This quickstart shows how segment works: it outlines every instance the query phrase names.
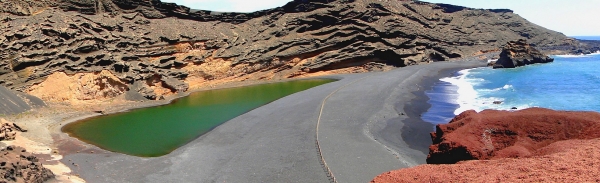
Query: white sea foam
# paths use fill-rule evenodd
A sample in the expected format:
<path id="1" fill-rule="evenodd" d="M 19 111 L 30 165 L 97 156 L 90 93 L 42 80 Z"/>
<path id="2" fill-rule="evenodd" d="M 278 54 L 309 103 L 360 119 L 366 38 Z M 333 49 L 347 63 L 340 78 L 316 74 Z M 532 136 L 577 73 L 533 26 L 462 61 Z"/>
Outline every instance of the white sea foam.
<path id="1" fill-rule="evenodd" d="M 580 54 L 582 55 L 554 55 L 555 57 L 568 58 L 575 58 L 586 57 L 590 57 L 590 55 Z"/>
<path id="2" fill-rule="evenodd" d="M 511 105 L 504 102 L 506 99 L 498 97 L 483 97 L 480 92 L 497 92 L 503 90 L 509 90 L 514 91 L 513 85 L 507 84 L 502 87 L 491 89 L 480 89 L 479 92 L 473 88 L 480 83 L 487 82 L 482 78 L 469 78 L 469 74 L 472 69 L 467 69 L 458 72 L 458 76 L 453 77 L 449 77 L 440 79 L 442 81 L 450 83 L 458 87 L 457 93 L 459 94 L 454 99 L 454 103 L 459 105 L 459 108 L 454 111 L 454 114 L 457 115 L 465 111 L 470 110 L 474 110 L 479 112 L 485 109 L 493 109 L 504 110 L 509 109 L 515 107 L 519 109 L 523 109 L 531 106 L 528 104 Z M 499 100 L 502 104 L 496 104 Z"/>
<path id="3" fill-rule="evenodd" d="M 491 89 L 481 89 L 481 91 L 491 92 L 505 90 L 513 90 L 513 86 L 511 85 L 507 85 L 509 84 L 503 86 L 503 87 Z"/>
<path id="4" fill-rule="evenodd" d="M 456 102 L 460 107 L 453 112 L 457 115 L 467 110 L 475 109 L 473 110 L 478 110 L 480 109 L 473 105 L 477 99 L 478 93 L 473 87 L 473 86 L 466 77 L 467 77 L 471 69 L 465 69 L 467 70 L 462 70 L 458 72 L 459 75 L 454 77 L 450 77 L 439 79 L 442 81 L 450 83 L 458 87 L 457 94 L 458 92 L 458 97 L 456 98 Z"/>

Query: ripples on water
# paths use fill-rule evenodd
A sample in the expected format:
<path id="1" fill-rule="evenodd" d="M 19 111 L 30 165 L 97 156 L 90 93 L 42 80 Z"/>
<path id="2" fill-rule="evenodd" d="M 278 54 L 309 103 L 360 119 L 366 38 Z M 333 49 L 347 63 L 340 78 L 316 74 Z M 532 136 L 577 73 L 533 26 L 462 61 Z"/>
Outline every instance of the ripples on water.
<path id="1" fill-rule="evenodd" d="M 509 110 L 513 107 L 520 109 L 531 107 L 541 107 L 559 110 L 600 111 L 600 73 L 600 69 L 597 69 L 600 64 L 600 53 L 588 55 L 577 55 L 554 56 L 555 62 L 546 64 L 537 64 L 511 69 L 493 69 L 488 67 L 463 70 L 459 72 L 453 77 L 443 78 L 433 86 L 432 90 L 425 92 L 430 99 L 429 103 L 433 106 L 421 117 L 426 121 L 436 124 L 449 122 L 453 117 L 466 110 L 473 109 L 479 111 L 486 109 L 494 109 Z M 494 104 L 495 101 L 501 101 L 503 104 Z"/>

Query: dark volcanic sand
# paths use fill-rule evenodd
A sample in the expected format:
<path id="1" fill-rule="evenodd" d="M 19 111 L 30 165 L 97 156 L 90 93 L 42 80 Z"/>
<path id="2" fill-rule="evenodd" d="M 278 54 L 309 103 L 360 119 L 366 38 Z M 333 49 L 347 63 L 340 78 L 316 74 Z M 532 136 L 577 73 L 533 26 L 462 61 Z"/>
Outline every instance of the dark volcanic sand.
<path id="1" fill-rule="evenodd" d="M 327 101 L 322 113 L 319 136 L 323 156 L 337 180 L 341 182 L 367 182 L 377 175 L 387 171 L 423 164 L 426 156 L 423 146 L 432 142 L 428 138 L 432 128 L 430 124 L 421 121 L 419 115 L 428 109 L 427 97 L 421 93 L 442 77 L 446 77 L 460 69 L 484 66 L 486 62 L 444 62 L 401 68 L 386 72 L 331 76 L 342 80 L 291 95 L 251 111 L 227 122 L 168 155 L 156 158 L 143 158 L 103 151 L 92 153 L 75 153 L 65 155 L 63 162 L 69 165 L 71 169 L 89 182 L 325 182 L 329 180 L 321 165 L 315 145 L 315 126 L 323 99 L 335 91 Z"/>

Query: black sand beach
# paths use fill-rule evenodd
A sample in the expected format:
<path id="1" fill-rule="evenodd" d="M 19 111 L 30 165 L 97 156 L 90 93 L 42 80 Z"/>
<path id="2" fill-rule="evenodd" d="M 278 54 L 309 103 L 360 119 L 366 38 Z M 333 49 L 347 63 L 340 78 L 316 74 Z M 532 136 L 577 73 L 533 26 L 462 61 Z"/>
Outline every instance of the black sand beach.
<path id="1" fill-rule="evenodd" d="M 24 112 L 33 108 L 38 107 L 45 106 L 45 103 L 41 100 L 37 98 L 30 95 L 10 90 L 5 87 L 0 85 L 0 115 L 15 114 Z"/>
<path id="2" fill-rule="evenodd" d="M 61 161 L 88 182 L 325 182 L 329 181 L 316 147 L 316 125 L 320 115 L 319 132 L 319 140 L 323 158 L 338 182 L 367 182 L 380 173 L 401 168 L 414 166 L 425 162 L 427 146 L 431 143 L 428 134 L 432 129 L 432 125 L 422 121 L 419 116 L 429 108 L 428 99 L 423 92 L 433 85 L 439 78 L 450 76 L 453 72 L 466 68 L 485 66 L 486 61 L 472 61 L 470 62 L 439 62 L 426 65 L 411 66 L 384 72 L 328 76 L 342 80 L 291 95 L 251 111 L 229 121 L 168 155 L 156 158 L 143 158 L 114 153 L 94 148 L 66 154 Z M 321 107 L 325 98 L 323 110 L 321 114 Z"/>

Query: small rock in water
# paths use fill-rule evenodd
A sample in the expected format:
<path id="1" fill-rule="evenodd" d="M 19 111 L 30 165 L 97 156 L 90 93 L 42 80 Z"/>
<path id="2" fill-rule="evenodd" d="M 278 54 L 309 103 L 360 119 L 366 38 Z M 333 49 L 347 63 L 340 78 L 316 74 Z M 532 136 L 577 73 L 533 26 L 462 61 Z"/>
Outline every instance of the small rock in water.
<path id="1" fill-rule="evenodd" d="M 510 109 L 515 110 L 517 109 L 517 107 L 513 107 Z"/>
<path id="2" fill-rule="evenodd" d="M 502 104 L 504 102 L 502 101 L 494 101 L 493 104 Z"/>

